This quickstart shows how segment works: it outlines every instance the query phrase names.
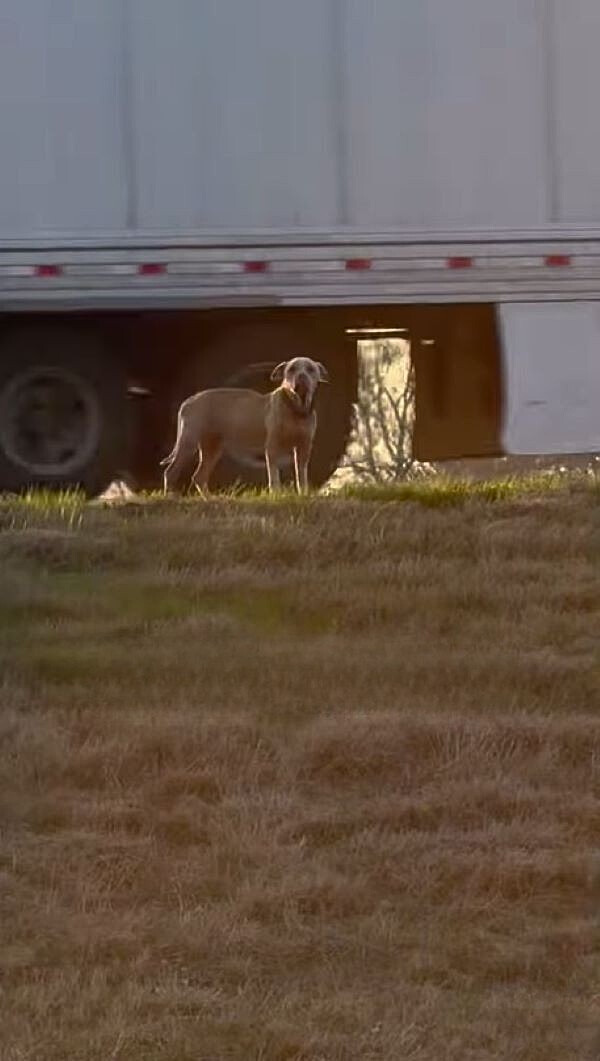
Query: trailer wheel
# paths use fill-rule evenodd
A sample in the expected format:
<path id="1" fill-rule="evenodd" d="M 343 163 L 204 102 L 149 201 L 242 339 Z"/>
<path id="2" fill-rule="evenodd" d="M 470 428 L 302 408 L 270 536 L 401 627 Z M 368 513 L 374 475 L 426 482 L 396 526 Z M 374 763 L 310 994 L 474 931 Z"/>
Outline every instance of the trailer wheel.
<path id="1" fill-rule="evenodd" d="M 341 329 L 329 332 L 291 323 L 240 327 L 224 333 L 196 359 L 187 365 L 178 387 L 177 402 L 197 391 L 216 386 L 249 387 L 264 393 L 273 388 L 269 375 L 276 364 L 287 357 L 304 354 L 324 363 L 329 371 L 331 384 L 320 387 L 317 399 L 318 426 L 309 469 L 309 481 L 314 488 L 323 485 L 334 471 L 344 453 L 351 427 L 353 403 L 356 399 L 357 369 L 355 348 L 345 342 Z M 229 454 L 222 457 L 211 479 L 212 489 L 225 489 L 235 485 L 262 486 L 266 485 L 266 469 L 263 453 L 250 455 Z M 283 470 L 283 478 L 291 480 L 291 460 L 289 468 Z"/>
<path id="2" fill-rule="evenodd" d="M 79 487 L 91 496 L 101 493 L 116 476 L 123 462 L 128 440 L 128 413 L 125 376 L 120 366 L 107 357 L 93 336 L 58 329 L 35 327 L 8 334 L 0 345 L 0 489 L 14 491 L 41 485 L 49 489 Z"/>

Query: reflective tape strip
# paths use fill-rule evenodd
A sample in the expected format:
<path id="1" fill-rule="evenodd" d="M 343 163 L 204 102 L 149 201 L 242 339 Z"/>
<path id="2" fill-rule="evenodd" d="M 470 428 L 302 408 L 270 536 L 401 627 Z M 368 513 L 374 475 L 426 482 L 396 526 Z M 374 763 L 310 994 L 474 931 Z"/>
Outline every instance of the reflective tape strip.
<path id="1" fill-rule="evenodd" d="M 8 266 L 4 265 L 0 267 L 0 275 L 4 276 L 17 278 L 22 277 L 35 277 L 35 267 L 28 265 L 12 265 Z"/>
<path id="2" fill-rule="evenodd" d="M 516 268 L 537 268 L 545 263 L 539 256 L 484 256 L 476 259 L 476 265 L 479 267 L 493 269 L 501 269 L 506 268 L 512 271 Z"/>
<path id="3" fill-rule="evenodd" d="M 342 259 L 315 259 L 313 260 L 285 260 L 273 261 L 270 265 L 269 271 L 278 274 L 325 272 L 342 271 L 346 265 Z"/>
<path id="4" fill-rule="evenodd" d="M 240 270 L 240 263 L 236 262 L 228 262 L 206 261 L 181 261 L 168 264 L 168 273 L 175 275 L 210 274 L 239 274 Z"/>
<path id="5" fill-rule="evenodd" d="M 81 277 L 93 277 L 138 275 L 138 266 L 134 264 L 117 263 L 105 264 L 77 263 L 64 266 L 63 270 L 64 276 Z"/>
<path id="6" fill-rule="evenodd" d="M 136 277 L 159 280 L 167 275 L 197 277 L 199 282 L 204 278 L 241 274 L 261 276 L 267 273 L 280 276 L 298 277 L 298 283 L 307 282 L 311 275 L 377 272 L 383 284 L 385 274 L 414 274 L 419 276 L 419 282 L 425 282 L 427 273 L 469 270 L 481 274 L 492 270 L 498 280 L 504 273 L 508 279 L 520 270 L 547 275 L 550 270 L 587 269 L 594 273 L 600 270 L 600 243 L 582 248 L 582 253 L 543 252 L 543 248 L 536 248 L 537 253 L 517 254 L 515 246 L 507 247 L 507 254 L 497 253 L 487 254 L 482 247 L 482 254 L 418 257 L 410 248 L 381 248 L 381 257 L 321 257 L 318 248 L 314 249 L 315 257 L 292 257 L 269 259 L 255 258 L 241 259 L 212 258 L 215 252 L 205 255 L 198 249 L 196 258 L 184 250 L 180 259 L 173 261 L 115 261 L 78 259 L 73 253 L 68 262 L 46 262 L 31 264 L 15 261 L 3 263 L 0 255 L 0 278 L 46 281 L 69 277 L 76 278 Z M 124 259 L 125 253 L 117 252 L 119 258 Z M 293 255 L 291 247 L 286 253 Z"/>
<path id="7" fill-rule="evenodd" d="M 371 268 L 374 271 L 413 271 L 443 269 L 446 267 L 446 258 L 381 258 L 372 261 Z"/>

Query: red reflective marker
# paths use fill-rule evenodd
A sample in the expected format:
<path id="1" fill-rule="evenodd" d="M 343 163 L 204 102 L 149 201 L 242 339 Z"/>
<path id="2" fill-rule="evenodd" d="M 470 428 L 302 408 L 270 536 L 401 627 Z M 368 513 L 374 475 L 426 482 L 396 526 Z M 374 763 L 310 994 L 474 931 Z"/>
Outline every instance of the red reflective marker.
<path id="1" fill-rule="evenodd" d="M 146 263 L 143 263 L 138 266 L 138 271 L 139 275 L 149 276 L 154 275 L 161 275 L 167 273 L 167 266 L 163 263 L 155 263 L 150 262 Z"/>
<path id="2" fill-rule="evenodd" d="M 262 260 L 250 260 L 243 263 L 244 271 L 248 273 L 263 273 L 267 271 L 269 266 L 269 262 Z"/>
<path id="3" fill-rule="evenodd" d="M 345 268 L 350 271 L 362 271 L 371 269 L 372 262 L 370 258 L 352 258 L 345 261 Z"/>
<path id="4" fill-rule="evenodd" d="M 62 267 L 56 264 L 44 263 L 46 264 L 39 265 L 35 267 L 35 276 L 42 278 L 52 278 L 62 275 Z"/>
<path id="5" fill-rule="evenodd" d="M 546 256 L 545 261 L 546 266 L 553 267 L 565 267 L 571 265 L 571 258 L 569 255 L 557 254 L 554 254 Z"/>

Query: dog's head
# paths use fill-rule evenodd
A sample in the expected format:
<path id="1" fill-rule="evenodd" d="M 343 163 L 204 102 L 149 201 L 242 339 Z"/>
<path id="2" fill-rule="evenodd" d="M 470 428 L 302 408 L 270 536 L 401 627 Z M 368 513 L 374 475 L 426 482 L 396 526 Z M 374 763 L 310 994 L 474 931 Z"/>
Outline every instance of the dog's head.
<path id="1" fill-rule="evenodd" d="M 277 365 L 271 375 L 271 379 L 279 383 L 294 394 L 302 408 L 309 409 L 312 405 L 317 388 L 320 382 L 329 382 L 328 374 L 324 365 L 307 357 L 295 357 Z"/>

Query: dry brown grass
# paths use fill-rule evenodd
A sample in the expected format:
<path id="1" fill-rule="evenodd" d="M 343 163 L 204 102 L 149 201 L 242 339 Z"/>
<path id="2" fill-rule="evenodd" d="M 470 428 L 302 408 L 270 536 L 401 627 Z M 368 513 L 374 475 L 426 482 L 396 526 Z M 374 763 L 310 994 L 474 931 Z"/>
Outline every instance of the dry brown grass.
<path id="1" fill-rule="evenodd" d="M 438 507 L 365 500 L 158 502 L 106 507 L 7 501 L 0 508 L 1 599 L 0 852 L 2 1061 L 540 1061 L 594 1058 L 598 1007 L 598 792 L 593 789 L 600 745 L 600 497 L 596 486 L 563 489 Z"/>

